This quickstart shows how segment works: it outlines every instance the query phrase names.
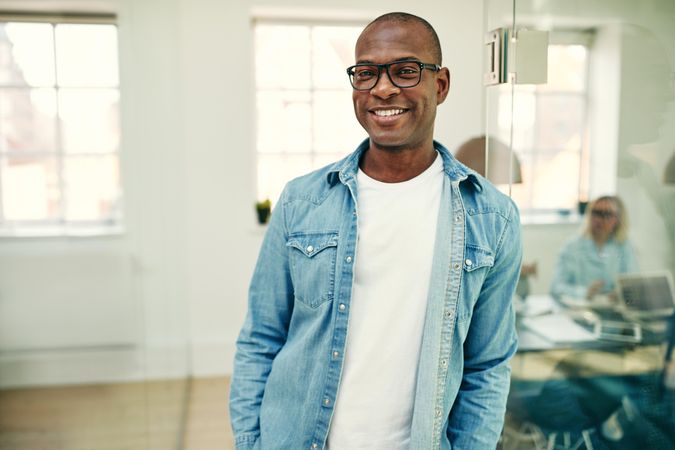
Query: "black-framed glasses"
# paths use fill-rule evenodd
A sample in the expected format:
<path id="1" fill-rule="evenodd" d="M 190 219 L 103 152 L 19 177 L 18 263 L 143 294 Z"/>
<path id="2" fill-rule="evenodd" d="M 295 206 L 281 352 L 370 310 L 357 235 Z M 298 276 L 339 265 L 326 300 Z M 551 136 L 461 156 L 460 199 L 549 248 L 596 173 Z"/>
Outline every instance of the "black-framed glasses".
<path id="1" fill-rule="evenodd" d="M 399 88 L 410 88 L 420 84 L 423 69 L 428 69 L 437 72 L 441 69 L 441 65 L 425 63 L 415 60 L 400 60 L 384 64 L 361 63 L 351 66 L 346 69 L 352 86 L 355 90 L 370 90 L 377 85 L 383 69 L 385 70 L 389 79 L 393 85 Z"/>
<path id="2" fill-rule="evenodd" d="M 592 209 L 591 212 L 592 216 L 604 219 L 608 219 L 616 217 L 616 213 L 614 211 L 598 209 Z"/>

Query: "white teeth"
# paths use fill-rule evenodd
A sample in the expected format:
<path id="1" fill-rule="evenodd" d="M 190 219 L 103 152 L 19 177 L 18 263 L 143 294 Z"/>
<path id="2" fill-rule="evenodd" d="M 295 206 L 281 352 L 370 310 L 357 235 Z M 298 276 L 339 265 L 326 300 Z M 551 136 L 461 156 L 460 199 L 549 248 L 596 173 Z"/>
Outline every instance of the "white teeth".
<path id="1" fill-rule="evenodd" d="M 401 114 L 405 111 L 402 109 L 391 109 L 389 110 L 375 110 L 374 113 L 378 116 L 391 116 Z"/>

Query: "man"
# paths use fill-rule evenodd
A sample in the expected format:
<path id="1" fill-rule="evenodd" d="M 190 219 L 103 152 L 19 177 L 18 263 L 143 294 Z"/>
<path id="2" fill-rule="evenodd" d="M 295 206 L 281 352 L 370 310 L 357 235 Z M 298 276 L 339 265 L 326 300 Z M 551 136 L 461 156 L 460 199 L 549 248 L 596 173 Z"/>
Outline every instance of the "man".
<path id="1" fill-rule="evenodd" d="M 508 361 L 517 348 L 511 299 L 518 278 L 521 256 L 518 213 L 513 203 L 478 175 L 453 159 L 448 150 L 432 139 L 436 107 L 446 99 L 450 82 L 449 69 L 441 67 L 441 48 L 434 29 L 421 18 L 403 13 L 392 13 L 377 18 L 364 29 L 356 45 L 356 65 L 348 68 L 356 116 L 369 135 L 353 154 L 332 165 L 291 181 L 284 189 L 267 231 L 250 287 L 248 314 L 237 343 L 230 407 L 237 449 L 485 449 L 494 448 L 502 427 L 510 375 Z"/>

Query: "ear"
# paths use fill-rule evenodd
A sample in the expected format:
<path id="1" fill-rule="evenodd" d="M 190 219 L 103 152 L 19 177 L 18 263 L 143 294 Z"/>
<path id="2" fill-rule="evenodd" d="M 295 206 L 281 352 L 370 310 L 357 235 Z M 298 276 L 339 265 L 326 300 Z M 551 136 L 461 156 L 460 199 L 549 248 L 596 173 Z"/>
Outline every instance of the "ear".
<path id="1" fill-rule="evenodd" d="M 450 86 L 450 80 L 451 76 L 448 68 L 444 67 L 437 73 L 436 79 L 437 93 L 437 104 L 440 104 L 444 102 L 448 94 Z"/>

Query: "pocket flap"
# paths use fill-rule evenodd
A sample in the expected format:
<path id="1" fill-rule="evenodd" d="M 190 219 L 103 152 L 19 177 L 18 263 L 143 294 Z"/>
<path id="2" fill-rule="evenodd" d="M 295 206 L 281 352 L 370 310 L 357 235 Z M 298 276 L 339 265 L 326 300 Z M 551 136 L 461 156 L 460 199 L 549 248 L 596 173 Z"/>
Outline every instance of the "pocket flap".
<path id="1" fill-rule="evenodd" d="M 494 265 L 494 255 L 493 250 L 469 244 L 467 244 L 465 249 L 464 270 L 469 272 L 484 267 L 490 267 Z"/>
<path id="2" fill-rule="evenodd" d="M 293 247 L 299 250 L 308 257 L 312 257 L 327 248 L 337 246 L 337 233 L 312 233 L 310 234 L 299 234 L 290 236 L 286 244 L 289 247 Z"/>

